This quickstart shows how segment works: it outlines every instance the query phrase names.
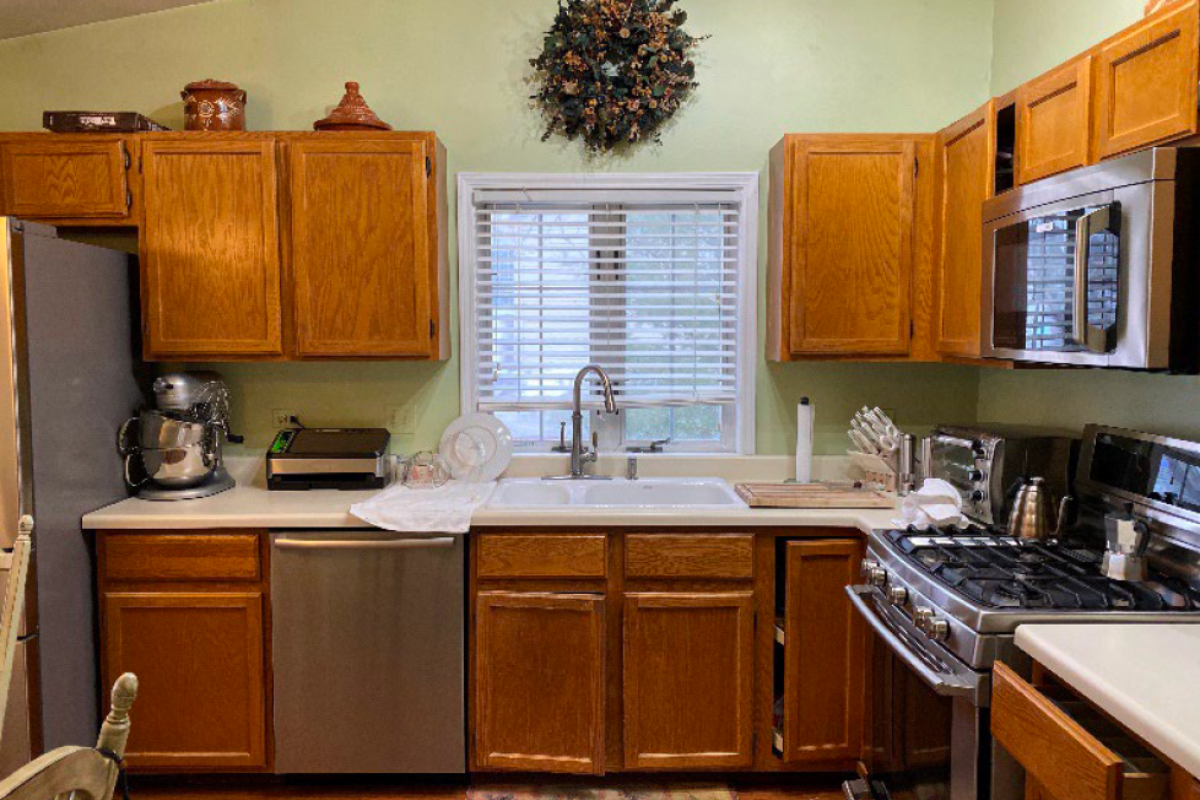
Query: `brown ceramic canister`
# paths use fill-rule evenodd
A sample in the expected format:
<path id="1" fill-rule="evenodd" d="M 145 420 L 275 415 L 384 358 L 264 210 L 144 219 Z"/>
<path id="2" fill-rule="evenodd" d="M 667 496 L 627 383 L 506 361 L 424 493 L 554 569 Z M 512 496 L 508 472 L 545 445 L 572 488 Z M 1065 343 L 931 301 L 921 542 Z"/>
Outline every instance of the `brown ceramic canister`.
<path id="1" fill-rule="evenodd" d="M 238 131 L 245 130 L 245 108 L 247 97 L 246 92 L 230 82 L 207 79 L 207 80 L 189 83 L 181 93 L 185 106 L 185 131 Z"/>

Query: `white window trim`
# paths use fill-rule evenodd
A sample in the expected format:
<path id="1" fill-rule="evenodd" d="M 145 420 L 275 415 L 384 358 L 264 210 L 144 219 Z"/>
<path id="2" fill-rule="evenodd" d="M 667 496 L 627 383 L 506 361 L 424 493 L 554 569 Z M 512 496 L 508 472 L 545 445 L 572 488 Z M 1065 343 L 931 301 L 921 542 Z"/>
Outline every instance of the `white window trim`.
<path id="1" fill-rule="evenodd" d="M 759 174 L 752 172 L 600 174 L 515 173 L 480 173 L 460 172 L 457 177 L 458 280 L 460 343 L 460 401 L 463 414 L 474 410 L 478 379 L 473 368 L 477 354 L 477 335 L 474 304 L 477 245 L 474 220 L 474 191 L 483 189 L 520 191 L 524 189 L 603 190 L 637 189 L 642 190 L 728 190 L 740 206 L 738 230 L 741 268 L 739 276 L 737 425 L 731 454 L 752 455 L 756 452 L 755 395 L 757 359 L 758 248 Z M 694 455 L 700 447 L 688 452 Z"/>

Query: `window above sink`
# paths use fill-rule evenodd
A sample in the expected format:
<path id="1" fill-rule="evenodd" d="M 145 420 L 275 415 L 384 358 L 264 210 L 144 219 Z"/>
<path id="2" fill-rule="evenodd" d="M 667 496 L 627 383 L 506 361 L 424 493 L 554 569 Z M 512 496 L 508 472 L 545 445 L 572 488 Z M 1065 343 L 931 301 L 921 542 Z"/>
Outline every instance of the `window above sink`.
<path id="1" fill-rule="evenodd" d="M 519 453 L 547 452 L 569 437 L 572 382 L 580 367 L 597 362 L 612 376 L 619 412 L 602 414 L 596 386 L 586 385 L 584 438 L 597 437 L 601 450 L 613 451 L 669 439 L 668 453 L 754 453 L 758 175 L 751 173 L 651 175 L 559 175 L 463 174 L 459 176 L 461 376 L 463 410 L 493 413 L 510 427 Z"/>

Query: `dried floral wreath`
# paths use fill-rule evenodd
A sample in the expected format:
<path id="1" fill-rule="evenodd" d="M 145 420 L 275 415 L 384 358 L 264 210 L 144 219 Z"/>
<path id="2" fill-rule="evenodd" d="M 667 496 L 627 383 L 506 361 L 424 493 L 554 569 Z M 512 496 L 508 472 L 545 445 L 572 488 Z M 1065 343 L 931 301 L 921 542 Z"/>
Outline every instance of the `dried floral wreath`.
<path id="1" fill-rule="evenodd" d="M 552 27 L 545 35 L 542 53 L 529 62 L 535 68 L 533 97 L 547 118 L 543 142 L 556 132 L 572 140 L 580 137 L 591 152 L 600 153 L 648 139 L 659 142 L 663 125 L 698 86 L 692 56 L 701 37 L 690 36 L 684 29 L 688 14 L 675 6 L 676 0 L 561 0 Z"/>

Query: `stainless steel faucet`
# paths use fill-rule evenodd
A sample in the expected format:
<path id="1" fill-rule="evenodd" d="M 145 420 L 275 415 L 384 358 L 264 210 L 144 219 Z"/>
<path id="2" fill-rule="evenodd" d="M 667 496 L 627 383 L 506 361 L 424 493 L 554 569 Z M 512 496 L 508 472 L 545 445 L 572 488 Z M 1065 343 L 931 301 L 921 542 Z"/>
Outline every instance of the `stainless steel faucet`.
<path id="1" fill-rule="evenodd" d="M 575 377 L 573 390 L 572 437 L 570 453 L 570 474 L 562 477 L 569 479 L 587 479 L 596 477 L 584 474 L 584 464 L 597 461 L 596 449 L 589 450 L 584 447 L 582 428 L 583 419 L 582 408 L 582 384 L 588 373 L 594 373 L 600 381 L 604 396 L 604 405 L 606 413 L 616 413 L 617 407 L 610 378 L 598 364 L 589 364 L 579 371 Z"/>

